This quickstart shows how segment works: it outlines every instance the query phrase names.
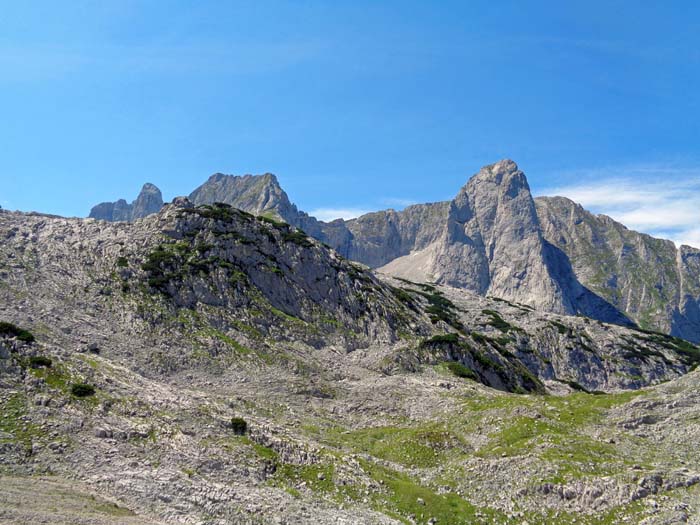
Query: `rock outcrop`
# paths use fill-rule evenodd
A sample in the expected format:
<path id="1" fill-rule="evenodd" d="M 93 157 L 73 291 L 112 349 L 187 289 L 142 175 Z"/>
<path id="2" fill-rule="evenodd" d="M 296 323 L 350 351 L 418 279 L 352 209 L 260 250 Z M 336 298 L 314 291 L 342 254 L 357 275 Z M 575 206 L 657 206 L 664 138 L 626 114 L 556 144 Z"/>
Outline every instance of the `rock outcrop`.
<path id="1" fill-rule="evenodd" d="M 190 194 L 189 199 L 196 205 L 224 203 L 252 214 L 283 220 L 293 226 L 298 227 L 314 237 L 323 240 L 323 236 L 321 232 L 321 222 L 299 210 L 290 201 L 286 193 L 281 187 L 275 175 L 268 173 L 261 175 L 250 175 L 238 176 L 216 173 Z"/>
<path id="2" fill-rule="evenodd" d="M 93 207 L 88 217 L 112 222 L 123 221 L 128 222 L 145 217 L 151 214 L 158 212 L 164 205 L 161 192 L 154 184 L 146 183 L 142 188 L 136 200 L 129 204 L 123 198 L 115 202 L 107 202 L 101 203 Z"/>

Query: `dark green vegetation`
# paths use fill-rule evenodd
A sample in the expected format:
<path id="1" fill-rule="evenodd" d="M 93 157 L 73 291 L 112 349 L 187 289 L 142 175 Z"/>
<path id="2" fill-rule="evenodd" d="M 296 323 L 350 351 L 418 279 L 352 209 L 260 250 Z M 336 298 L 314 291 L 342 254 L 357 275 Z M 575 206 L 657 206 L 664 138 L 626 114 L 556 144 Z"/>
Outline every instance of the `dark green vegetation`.
<path id="1" fill-rule="evenodd" d="M 80 398 L 89 397 L 94 395 L 96 391 L 94 386 L 88 384 L 82 383 L 76 383 L 71 386 L 71 394 L 76 397 Z"/>
<path id="2" fill-rule="evenodd" d="M 423 359 L 427 362 L 444 361 L 448 369 L 457 376 L 476 380 L 486 385 L 516 393 L 544 393 L 545 389 L 540 380 L 530 372 L 505 346 L 512 341 L 509 337 L 493 338 L 473 331 L 470 335 L 474 345 L 467 338 L 456 333 L 438 334 L 422 341 L 419 346 L 423 354 Z"/>
<path id="3" fill-rule="evenodd" d="M 456 344 L 460 343 L 460 338 L 458 334 L 454 333 L 450 333 L 446 334 L 439 334 L 431 337 L 421 342 L 421 347 L 438 347 L 443 345 Z"/>
<path id="4" fill-rule="evenodd" d="M 225 203 L 218 202 L 211 205 L 202 205 L 195 208 L 186 208 L 181 210 L 181 213 L 185 214 L 189 213 L 198 215 L 204 218 L 211 219 L 218 221 L 229 222 L 237 218 L 248 220 L 253 220 L 255 217 L 251 214 L 239 209 L 233 207 Z"/>
<path id="5" fill-rule="evenodd" d="M 19 340 L 27 343 L 31 343 L 35 341 L 34 335 L 28 331 L 24 329 L 20 328 L 13 324 L 8 322 L 0 322 L 0 336 L 11 337 L 15 337 Z"/>
<path id="6" fill-rule="evenodd" d="M 688 365 L 695 367 L 700 363 L 700 348 L 697 346 L 683 339 L 658 332 L 641 329 L 637 330 L 647 335 L 645 340 L 659 345 L 681 355 Z"/>
<path id="7" fill-rule="evenodd" d="M 407 284 L 415 288 L 400 288 L 392 287 L 393 294 L 403 303 L 413 309 L 415 309 L 415 297 L 423 298 L 428 304 L 422 309 L 429 317 L 432 323 L 444 322 L 455 329 L 462 331 L 465 327 L 459 319 L 457 315 L 458 308 L 455 304 L 444 296 L 443 293 L 433 286 L 428 284 L 420 284 L 411 282 L 404 279 L 396 279 Z"/>
<path id="8" fill-rule="evenodd" d="M 279 229 L 289 228 L 289 226 L 286 222 L 277 220 L 271 217 L 266 216 L 262 215 L 256 218 L 260 221 L 269 224 Z"/>
<path id="9" fill-rule="evenodd" d="M 493 310 L 485 309 L 481 312 L 491 318 L 487 323 L 503 333 L 507 333 L 513 331 L 522 331 L 522 329 L 511 324 L 504 320 L 498 312 Z"/>
<path id="10" fill-rule="evenodd" d="M 464 328 L 462 323 L 459 320 L 456 314 L 457 307 L 450 300 L 446 298 L 438 291 L 432 292 L 417 292 L 427 299 L 429 306 L 424 310 L 429 315 L 432 322 L 436 323 L 441 320 L 456 329 L 461 330 Z"/>
<path id="11" fill-rule="evenodd" d="M 392 286 L 390 289 L 396 298 L 407 306 L 411 308 L 415 308 L 415 298 L 407 291 L 403 289 L 396 287 Z"/>
<path id="12" fill-rule="evenodd" d="M 291 242 L 300 246 L 309 248 L 313 246 L 313 241 L 312 243 L 310 239 L 303 231 L 299 230 L 294 230 L 282 234 L 282 240 L 286 242 Z"/>
<path id="13" fill-rule="evenodd" d="M 29 358 L 29 363 L 30 367 L 34 369 L 43 368 L 48 368 L 52 366 L 52 360 L 45 356 L 33 356 Z"/>
<path id="14" fill-rule="evenodd" d="M 557 321 L 551 320 L 550 323 L 553 327 L 555 327 L 560 335 L 563 335 L 571 332 L 571 329 L 565 325 Z"/>
<path id="15" fill-rule="evenodd" d="M 247 431 L 247 422 L 243 418 L 237 417 L 233 417 L 230 422 L 232 430 L 233 430 L 234 434 L 239 435 L 245 435 Z"/>
<path id="16" fill-rule="evenodd" d="M 449 361 L 446 365 L 449 370 L 457 377 L 466 378 L 476 380 L 478 380 L 478 376 L 473 370 L 466 366 L 458 362 L 454 361 Z"/>
<path id="17" fill-rule="evenodd" d="M 167 295 L 170 294 L 169 285 L 173 284 L 177 285 L 183 282 L 186 278 L 194 276 L 207 276 L 217 269 L 222 268 L 230 274 L 229 280 L 233 280 L 234 276 L 243 274 L 233 264 L 214 255 L 206 256 L 214 247 L 208 244 L 195 244 L 192 239 L 188 241 L 179 241 L 160 245 L 150 252 L 141 267 L 147 275 L 147 284 L 151 288 Z M 233 240 L 237 242 L 240 241 L 240 236 Z"/>

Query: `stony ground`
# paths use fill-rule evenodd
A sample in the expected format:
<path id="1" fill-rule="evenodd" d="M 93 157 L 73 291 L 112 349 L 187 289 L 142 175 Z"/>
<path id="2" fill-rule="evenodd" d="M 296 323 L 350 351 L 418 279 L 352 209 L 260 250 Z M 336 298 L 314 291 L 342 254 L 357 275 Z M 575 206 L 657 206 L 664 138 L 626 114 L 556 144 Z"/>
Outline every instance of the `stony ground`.
<path id="1" fill-rule="evenodd" d="M 699 372 L 647 390 L 614 394 L 521 395 L 498 392 L 467 379 L 457 378 L 441 365 L 424 367 L 419 373 L 382 374 L 364 363 L 373 349 L 347 355 L 329 349 L 315 350 L 314 360 L 323 372 L 292 373 L 242 361 L 221 374 L 189 373 L 163 381 L 147 379 L 98 355 L 41 350 L 55 361 L 50 369 L 31 369 L 20 375 L 4 374 L 2 427 L 3 483 L 3 509 L 9 522 L 39 522 L 40 516 L 56 512 L 55 523 L 68 516 L 91 494 L 117 504 L 80 507 L 86 523 L 99 523 L 102 518 L 137 524 L 136 518 L 172 523 L 430 523 L 601 523 L 697 523 L 700 490 L 696 438 L 700 435 Z M 65 501 L 49 504 L 44 497 L 39 508 L 29 503 L 36 491 L 52 491 L 50 483 L 71 488 Z M 97 395 L 80 400 L 65 390 L 75 376 L 97 386 Z M 228 423 L 233 416 L 245 418 L 249 426 L 246 436 L 236 436 Z M 99 511 L 119 514 L 100 518 Z"/>

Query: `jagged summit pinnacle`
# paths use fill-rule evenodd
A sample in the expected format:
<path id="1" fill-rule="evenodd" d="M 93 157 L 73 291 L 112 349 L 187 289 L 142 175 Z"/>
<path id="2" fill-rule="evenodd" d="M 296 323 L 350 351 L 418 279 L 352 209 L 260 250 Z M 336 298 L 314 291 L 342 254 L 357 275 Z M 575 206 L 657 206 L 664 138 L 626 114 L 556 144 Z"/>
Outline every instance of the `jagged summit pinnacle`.
<path id="1" fill-rule="evenodd" d="M 526 175 L 521 171 L 516 163 L 508 158 L 501 161 L 482 167 L 480 171 L 470 179 L 469 183 L 475 184 L 488 181 L 493 184 L 500 186 L 505 184 L 509 186 L 509 191 L 516 193 L 521 189 L 525 189 L 529 192 L 529 186 Z"/>
<path id="2" fill-rule="evenodd" d="M 506 174 L 518 172 L 520 171 L 517 164 L 513 160 L 509 159 L 503 159 L 495 163 L 484 166 L 480 171 L 487 171 L 495 175 L 498 174 Z"/>
<path id="3" fill-rule="evenodd" d="M 142 186 L 141 193 L 149 192 L 147 193 L 160 193 L 160 189 L 157 186 L 152 183 L 148 182 L 147 182 Z"/>
<path id="4" fill-rule="evenodd" d="M 151 183 L 146 182 L 143 186 L 137 198 L 129 205 L 124 199 L 120 199 L 115 202 L 103 202 L 93 207 L 90 212 L 89 217 L 109 221 L 126 221 L 128 222 L 145 217 L 160 210 L 163 205 L 162 193 L 158 187 Z"/>

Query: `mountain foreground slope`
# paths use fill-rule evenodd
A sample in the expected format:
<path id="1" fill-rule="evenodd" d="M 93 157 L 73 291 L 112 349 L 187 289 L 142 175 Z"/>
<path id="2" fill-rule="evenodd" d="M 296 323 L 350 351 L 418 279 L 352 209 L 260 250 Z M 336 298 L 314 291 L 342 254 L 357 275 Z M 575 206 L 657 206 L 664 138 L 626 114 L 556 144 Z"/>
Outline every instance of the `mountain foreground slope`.
<path id="1" fill-rule="evenodd" d="M 32 523 L 51 515 L 52 523 L 99 523 L 661 523 L 697 522 L 700 474 L 697 469 L 699 349 L 686 341 L 655 332 L 592 319 L 535 310 L 531 306 L 442 284 L 433 285 L 375 274 L 270 214 L 256 216 L 225 204 L 199 205 L 180 197 L 157 213 L 130 223 L 0 212 L 0 449 L 4 490 L 0 497 L 0 521 Z M 542 237 L 534 226 L 511 234 L 527 240 L 525 254 L 541 256 Z M 523 194 L 517 179 L 498 203 Z M 460 228 L 469 223 L 461 214 L 454 219 Z"/>

